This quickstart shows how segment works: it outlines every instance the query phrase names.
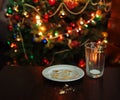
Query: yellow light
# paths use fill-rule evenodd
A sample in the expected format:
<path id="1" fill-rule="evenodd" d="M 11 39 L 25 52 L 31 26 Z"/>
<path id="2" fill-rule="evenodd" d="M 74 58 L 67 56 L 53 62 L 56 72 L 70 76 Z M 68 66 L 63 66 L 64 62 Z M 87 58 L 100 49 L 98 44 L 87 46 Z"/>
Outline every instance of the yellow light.
<path id="1" fill-rule="evenodd" d="M 42 25 L 42 21 L 40 16 L 38 15 L 35 16 L 36 22 L 36 24 L 41 26 Z"/>
<path id="2" fill-rule="evenodd" d="M 106 38 L 108 37 L 108 33 L 106 32 L 102 32 L 103 37 Z"/>
<path id="3" fill-rule="evenodd" d="M 17 48 L 16 50 L 15 48 L 14 52 L 18 52 Z"/>
<path id="4" fill-rule="evenodd" d="M 67 32 L 68 32 L 69 34 L 73 32 L 72 31 L 70 28 Z"/>
<path id="5" fill-rule="evenodd" d="M 107 44 L 108 43 L 107 39 L 104 39 L 103 42 Z"/>
<path id="6" fill-rule="evenodd" d="M 94 24 L 95 24 L 95 21 L 93 20 L 90 21 Z"/>
<path id="7" fill-rule="evenodd" d="M 20 37 L 17 37 L 16 39 L 17 41 L 21 41 Z"/>
<path id="8" fill-rule="evenodd" d="M 23 14 L 27 19 L 29 16 L 28 12 L 26 11 L 24 11 Z"/>
<path id="9" fill-rule="evenodd" d="M 43 33 L 44 32 L 46 31 L 46 27 L 44 26 L 40 26 L 39 30 L 40 29 Z"/>
<path id="10" fill-rule="evenodd" d="M 62 40 L 63 38 L 62 34 L 61 36 L 60 34 L 59 39 Z"/>
<path id="11" fill-rule="evenodd" d="M 80 24 L 83 25 L 85 23 L 82 21 L 80 21 Z"/>
<path id="12" fill-rule="evenodd" d="M 39 42 L 41 39 L 40 38 L 36 38 L 35 36 L 34 40 L 35 42 Z"/>
<path id="13" fill-rule="evenodd" d="M 18 10 L 18 6 L 19 5 L 13 7 L 13 8 L 16 12 L 20 11 Z"/>
<path id="14" fill-rule="evenodd" d="M 90 23 L 90 20 L 88 20 L 87 23 Z"/>
<path id="15" fill-rule="evenodd" d="M 41 36 L 44 34 L 41 32 L 39 32 L 38 35 Z"/>
<path id="16" fill-rule="evenodd" d="M 89 25 L 85 24 L 85 27 L 88 28 L 88 26 Z"/>
<path id="17" fill-rule="evenodd" d="M 18 46 L 14 43 L 13 43 L 9 46 L 12 48 L 16 47 Z"/>
<path id="18" fill-rule="evenodd" d="M 38 15 L 37 14 L 35 18 L 37 19 L 35 20 L 40 20 L 40 16 Z"/>
<path id="19" fill-rule="evenodd" d="M 41 20 L 36 20 L 36 24 L 40 26 L 42 25 L 42 24 Z"/>
<path id="20" fill-rule="evenodd" d="M 95 14 L 93 13 L 90 14 L 92 15 L 90 16 L 95 17 Z"/>
<path id="21" fill-rule="evenodd" d="M 49 35 L 49 38 L 52 39 L 54 37 L 51 35 Z"/>
<path id="22" fill-rule="evenodd" d="M 98 13 L 97 15 L 96 13 L 96 17 L 99 17 Z"/>
<path id="23" fill-rule="evenodd" d="M 7 13 L 6 12 L 5 16 L 10 17 L 12 15 Z"/>
<path id="24" fill-rule="evenodd" d="M 79 31 L 79 29 L 76 29 L 77 34 Z"/>
<path id="25" fill-rule="evenodd" d="M 80 32 L 82 30 L 80 26 L 79 29 Z"/>

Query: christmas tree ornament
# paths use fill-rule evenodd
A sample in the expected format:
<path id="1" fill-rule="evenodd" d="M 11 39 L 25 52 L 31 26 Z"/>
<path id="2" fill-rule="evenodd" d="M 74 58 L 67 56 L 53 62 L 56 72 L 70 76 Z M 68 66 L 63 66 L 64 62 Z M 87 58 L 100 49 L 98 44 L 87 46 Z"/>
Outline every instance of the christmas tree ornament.
<path id="1" fill-rule="evenodd" d="M 49 63 L 50 63 L 48 59 L 44 58 L 43 61 L 44 66 L 45 65 L 49 65 Z"/>
<path id="2" fill-rule="evenodd" d="M 74 28 L 76 27 L 75 23 L 71 22 L 70 25 L 71 26 Z"/>
<path id="3" fill-rule="evenodd" d="M 34 3 L 38 3 L 40 1 L 38 0 L 33 0 Z"/>
<path id="4" fill-rule="evenodd" d="M 16 14 L 14 16 L 13 14 L 13 19 L 14 19 L 19 22 L 21 19 L 20 15 Z"/>
<path id="5" fill-rule="evenodd" d="M 45 17 L 43 18 L 48 20 L 49 16 L 47 12 L 44 16 Z"/>
<path id="6" fill-rule="evenodd" d="M 16 39 L 17 38 L 17 34 L 15 32 L 13 35 L 13 39 Z"/>
<path id="7" fill-rule="evenodd" d="M 48 0 L 48 1 L 50 5 L 50 6 L 54 6 L 56 4 L 56 0 Z"/>
<path id="8" fill-rule="evenodd" d="M 29 17 L 29 13 L 27 11 L 23 11 L 23 15 L 27 18 Z"/>
<path id="9" fill-rule="evenodd" d="M 65 18 L 67 15 L 65 11 L 64 10 L 63 8 L 59 13 L 59 17 L 61 18 Z"/>
<path id="10" fill-rule="evenodd" d="M 13 30 L 13 26 L 11 25 L 9 25 L 8 28 L 9 31 L 12 31 Z"/>
<path id="11" fill-rule="evenodd" d="M 15 5 L 13 8 L 14 11 L 19 12 L 18 5 Z"/>
<path id="12" fill-rule="evenodd" d="M 79 2 L 79 0 L 63 0 L 64 2 L 70 10 L 78 6 Z"/>
<path id="13" fill-rule="evenodd" d="M 48 22 L 49 18 L 49 17 L 48 13 L 45 13 L 44 17 L 43 15 L 43 20 L 44 22 Z"/>
<path id="14" fill-rule="evenodd" d="M 76 48 L 80 46 L 80 42 L 76 40 L 73 40 L 73 41 L 69 39 L 68 44 L 68 45 L 71 49 Z"/>

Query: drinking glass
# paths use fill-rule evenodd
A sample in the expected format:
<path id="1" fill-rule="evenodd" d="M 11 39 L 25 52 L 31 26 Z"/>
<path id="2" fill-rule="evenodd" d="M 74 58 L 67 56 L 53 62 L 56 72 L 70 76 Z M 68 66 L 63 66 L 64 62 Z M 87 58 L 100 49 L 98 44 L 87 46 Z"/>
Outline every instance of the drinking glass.
<path id="1" fill-rule="evenodd" d="M 85 46 L 85 50 L 86 64 L 86 74 L 90 77 L 94 78 L 98 78 L 102 76 L 104 72 L 105 58 L 105 45 L 103 43 L 89 42 L 90 43 L 86 43 Z"/>

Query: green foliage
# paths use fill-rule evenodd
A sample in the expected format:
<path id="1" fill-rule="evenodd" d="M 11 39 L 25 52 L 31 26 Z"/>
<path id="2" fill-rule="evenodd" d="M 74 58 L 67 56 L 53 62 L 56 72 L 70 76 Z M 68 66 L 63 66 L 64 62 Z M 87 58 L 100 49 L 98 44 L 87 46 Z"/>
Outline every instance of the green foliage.
<path id="1" fill-rule="evenodd" d="M 47 0 L 38 0 L 38 2 L 34 2 L 34 0 L 9 0 L 9 3 L 7 7 L 7 13 L 10 20 L 10 26 L 12 26 L 12 30 L 10 27 L 10 33 L 9 44 L 11 48 L 9 53 L 11 59 L 16 59 L 17 63 L 25 65 L 26 64 L 47 66 L 51 64 L 63 63 L 76 64 L 78 63 L 80 59 L 84 59 L 84 43 L 89 40 L 89 41 L 93 41 L 104 40 L 105 37 L 101 34 L 102 32 L 107 31 L 107 23 L 109 16 L 108 17 L 109 13 L 104 11 L 108 6 L 102 2 L 101 4 L 100 0 L 90 0 L 90 1 L 87 6 L 87 4 L 88 0 L 78 1 L 69 1 L 73 3 L 72 4 L 73 8 L 70 8 L 69 2 L 62 2 L 65 0 L 56 0 L 56 2 L 52 7 L 50 4 Z M 34 22 L 36 22 L 35 17 L 37 15 L 41 16 L 39 20 L 41 25 L 38 25 Z M 39 28 L 41 27 L 45 27 L 45 31 Z M 54 37 L 51 40 L 50 36 Z M 17 41 L 18 38 L 20 38 L 20 41 Z M 11 46 L 12 44 L 16 45 L 12 47 Z M 98 16 L 96 18 L 96 16 L 98 12 Z M 93 12 L 94 16 L 91 15 Z M 97 1 L 97 5 L 95 5 L 96 3 Z M 95 3 L 94 5 L 91 3 Z M 61 38 L 60 36 L 62 36 L 62 40 Z M 65 15 L 61 15 L 64 14 L 65 12 Z"/>

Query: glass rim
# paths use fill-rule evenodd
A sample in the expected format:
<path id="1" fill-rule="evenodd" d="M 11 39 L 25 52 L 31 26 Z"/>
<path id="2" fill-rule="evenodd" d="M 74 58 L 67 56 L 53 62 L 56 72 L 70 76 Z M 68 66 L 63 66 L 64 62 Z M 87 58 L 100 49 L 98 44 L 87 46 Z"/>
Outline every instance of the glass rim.
<path id="1" fill-rule="evenodd" d="M 103 53 L 104 52 L 106 48 L 106 44 L 101 42 L 100 43 L 96 42 L 94 42 L 90 41 L 92 42 L 87 42 L 85 45 L 85 49 L 97 50 L 98 53 Z"/>

